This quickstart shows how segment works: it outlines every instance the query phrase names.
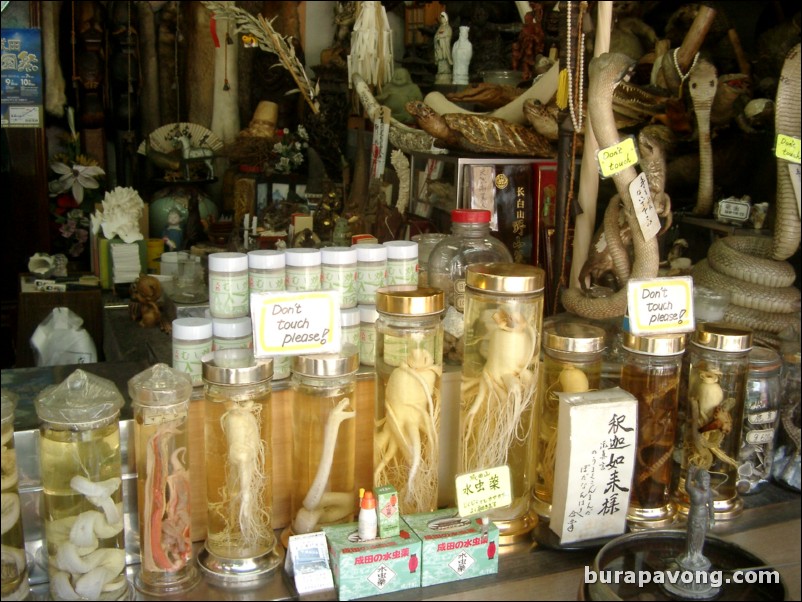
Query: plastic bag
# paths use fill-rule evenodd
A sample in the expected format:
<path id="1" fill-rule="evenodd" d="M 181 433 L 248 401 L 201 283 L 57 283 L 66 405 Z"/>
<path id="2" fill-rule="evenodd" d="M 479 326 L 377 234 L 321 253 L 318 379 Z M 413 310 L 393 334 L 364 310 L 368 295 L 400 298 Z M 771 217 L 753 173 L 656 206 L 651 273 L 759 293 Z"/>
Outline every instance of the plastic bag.
<path id="1" fill-rule="evenodd" d="M 97 352 L 95 344 L 90 334 L 82 327 L 83 319 L 67 307 L 56 307 L 37 327 L 30 340 L 34 355 L 36 366 L 47 366 L 92 363 L 97 362 Z"/>

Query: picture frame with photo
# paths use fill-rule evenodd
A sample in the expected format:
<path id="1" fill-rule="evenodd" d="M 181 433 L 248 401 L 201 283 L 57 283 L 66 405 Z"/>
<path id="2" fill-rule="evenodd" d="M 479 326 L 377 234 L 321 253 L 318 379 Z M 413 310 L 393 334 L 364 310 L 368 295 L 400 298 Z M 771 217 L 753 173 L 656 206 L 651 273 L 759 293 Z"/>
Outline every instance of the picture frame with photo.
<path id="1" fill-rule="evenodd" d="M 495 231 L 498 230 L 498 219 L 497 215 L 495 194 L 496 188 L 495 184 L 496 168 L 493 164 L 476 164 L 465 166 L 470 172 L 469 178 L 465 178 L 469 185 L 469 190 L 470 208 L 475 209 L 486 210 L 491 213 L 490 228 Z"/>

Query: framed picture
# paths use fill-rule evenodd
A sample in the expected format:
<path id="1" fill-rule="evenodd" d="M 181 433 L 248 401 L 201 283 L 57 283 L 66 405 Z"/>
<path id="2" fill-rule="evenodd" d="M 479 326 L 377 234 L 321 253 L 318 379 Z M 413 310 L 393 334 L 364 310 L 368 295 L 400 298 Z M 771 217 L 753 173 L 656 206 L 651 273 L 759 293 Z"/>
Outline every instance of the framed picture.
<path id="1" fill-rule="evenodd" d="M 271 200 L 273 204 L 279 203 L 287 200 L 289 196 L 290 184 L 286 183 L 275 182 L 271 183 L 271 188 L 270 192 Z"/>

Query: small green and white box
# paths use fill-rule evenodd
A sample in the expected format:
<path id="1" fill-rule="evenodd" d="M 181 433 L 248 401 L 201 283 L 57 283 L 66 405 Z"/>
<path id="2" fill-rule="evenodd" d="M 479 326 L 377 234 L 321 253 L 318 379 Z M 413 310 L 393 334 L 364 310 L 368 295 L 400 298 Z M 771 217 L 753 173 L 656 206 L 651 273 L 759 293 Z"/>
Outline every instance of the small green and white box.
<path id="1" fill-rule="evenodd" d="M 421 587 L 421 541 L 401 518 L 399 535 L 394 537 L 361 541 L 358 536 L 358 523 L 352 523 L 322 528 L 327 538 L 334 580 L 340 600 L 348 600 Z"/>
<path id="2" fill-rule="evenodd" d="M 499 533 L 497 526 L 491 521 L 484 527 L 479 517 L 467 518 L 458 517 L 456 509 L 446 509 L 428 513 L 408 515 L 404 519 L 422 541 L 422 565 L 421 586 L 427 586 L 498 573 L 498 562 Z"/>
<path id="3" fill-rule="evenodd" d="M 396 489 L 391 485 L 384 485 L 376 488 L 374 492 L 377 499 L 378 525 L 378 538 L 392 537 L 399 534 L 400 526 L 400 516 L 398 504 L 398 498 Z"/>

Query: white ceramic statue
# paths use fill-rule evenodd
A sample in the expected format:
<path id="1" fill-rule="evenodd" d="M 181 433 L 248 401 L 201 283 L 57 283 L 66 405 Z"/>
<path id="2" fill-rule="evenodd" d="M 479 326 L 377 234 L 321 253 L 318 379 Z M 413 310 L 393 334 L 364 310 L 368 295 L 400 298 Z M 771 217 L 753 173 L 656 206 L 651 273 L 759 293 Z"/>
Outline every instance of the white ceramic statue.
<path id="1" fill-rule="evenodd" d="M 468 38 L 469 26 L 460 26 L 459 31 L 459 38 L 454 44 L 452 49 L 453 69 L 452 84 L 457 85 L 467 85 L 469 82 L 469 67 L 472 56 L 472 45 Z"/>
<path id="2" fill-rule="evenodd" d="M 452 75 L 452 66 L 453 62 L 451 48 L 452 29 L 450 25 L 448 16 L 446 12 L 441 12 L 439 18 L 439 26 L 434 37 L 434 56 L 437 67 L 436 84 L 446 84 L 451 83 Z"/>

